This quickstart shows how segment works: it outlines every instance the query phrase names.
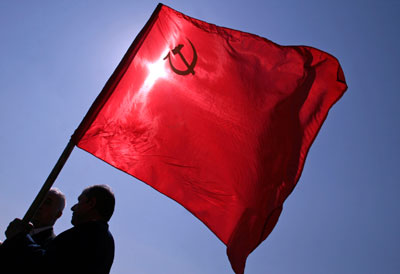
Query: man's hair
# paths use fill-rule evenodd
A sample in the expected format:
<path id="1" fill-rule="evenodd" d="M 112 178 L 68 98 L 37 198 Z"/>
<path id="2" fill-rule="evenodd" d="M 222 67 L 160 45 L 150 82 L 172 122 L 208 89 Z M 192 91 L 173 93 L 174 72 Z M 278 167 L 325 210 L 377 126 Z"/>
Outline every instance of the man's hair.
<path id="1" fill-rule="evenodd" d="M 83 192 L 88 199 L 94 198 L 96 199 L 96 203 L 95 208 L 99 214 L 103 217 L 105 221 L 109 221 L 114 211 L 115 205 L 115 198 L 113 193 L 111 189 L 108 185 L 92 185 L 94 186 L 87 187 Z"/>
<path id="2" fill-rule="evenodd" d="M 47 192 L 54 194 L 56 198 L 56 202 L 59 210 L 62 212 L 65 207 L 66 201 L 65 195 L 57 188 L 52 188 Z"/>

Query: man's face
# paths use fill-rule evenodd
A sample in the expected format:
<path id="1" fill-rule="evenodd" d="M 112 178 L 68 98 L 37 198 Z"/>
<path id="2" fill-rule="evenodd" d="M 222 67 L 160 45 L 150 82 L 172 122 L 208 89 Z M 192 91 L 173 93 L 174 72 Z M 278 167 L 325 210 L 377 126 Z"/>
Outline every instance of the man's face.
<path id="1" fill-rule="evenodd" d="M 62 214 L 62 210 L 60 210 L 60 206 L 58 200 L 58 198 L 56 194 L 52 192 L 49 192 L 46 197 L 44 201 L 35 214 L 32 219 L 32 222 L 35 228 L 38 228 L 48 226 L 52 226 L 61 215 Z"/>
<path id="2" fill-rule="evenodd" d="M 71 223 L 75 226 L 87 221 L 91 213 L 93 206 L 90 200 L 88 200 L 87 195 L 86 197 L 85 192 L 81 192 L 83 193 L 78 197 L 78 203 L 75 204 L 71 209 L 73 212 Z"/>

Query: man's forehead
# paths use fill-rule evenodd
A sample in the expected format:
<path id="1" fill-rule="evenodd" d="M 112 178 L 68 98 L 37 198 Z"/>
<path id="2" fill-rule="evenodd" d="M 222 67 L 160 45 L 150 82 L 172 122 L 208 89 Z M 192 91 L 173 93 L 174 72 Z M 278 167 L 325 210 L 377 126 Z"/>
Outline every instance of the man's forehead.
<path id="1" fill-rule="evenodd" d="M 78 200 L 82 200 L 83 198 L 83 200 L 87 199 L 87 194 L 86 196 L 87 191 L 85 190 L 79 195 Z"/>

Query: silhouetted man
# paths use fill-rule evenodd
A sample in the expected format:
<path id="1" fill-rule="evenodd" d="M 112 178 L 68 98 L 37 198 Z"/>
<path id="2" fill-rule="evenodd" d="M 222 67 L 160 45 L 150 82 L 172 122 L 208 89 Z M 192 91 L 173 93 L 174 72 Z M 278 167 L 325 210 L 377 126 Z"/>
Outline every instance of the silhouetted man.
<path id="1" fill-rule="evenodd" d="M 53 226 L 59 217 L 61 217 L 65 204 L 65 197 L 63 193 L 56 188 L 52 188 L 46 195 L 45 199 L 35 214 L 32 219 L 33 229 L 29 233 L 34 241 L 43 248 L 47 247 L 50 241 L 54 239 L 56 235 L 54 233 Z M 4 269 L 23 269 L 25 266 L 21 260 L 18 248 L 14 248 L 12 244 L 11 245 L 7 244 L 9 240 L 5 240 L 5 245 L 0 247 L 0 267 Z"/>
<path id="2" fill-rule="evenodd" d="M 23 271 L 28 271 L 29 273 L 76 274 L 105 274 L 109 273 L 114 257 L 114 241 L 112 236 L 108 229 L 108 222 L 113 214 L 115 203 L 115 199 L 110 187 L 103 185 L 96 185 L 86 188 L 78 198 L 78 203 L 71 208 L 73 212 L 72 220 L 73 228 L 65 231 L 56 237 L 44 248 L 34 242 L 29 235 L 30 226 L 17 219 L 11 222 L 6 232 L 7 239 L 7 245 L 18 251 L 22 261 L 25 265 Z M 17 273 L 14 268 L 5 273 Z"/>
<path id="3" fill-rule="evenodd" d="M 45 199 L 35 214 L 32 219 L 33 229 L 29 232 L 35 242 L 43 247 L 46 247 L 50 241 L 54 239 L 56 235 L 54 233 L 53 227 L 57 219 L 61 217 L 63 210 L 65 206 L 65 196 L 61 191 L 56 188 L 51 188 L 47 194 Z"/>

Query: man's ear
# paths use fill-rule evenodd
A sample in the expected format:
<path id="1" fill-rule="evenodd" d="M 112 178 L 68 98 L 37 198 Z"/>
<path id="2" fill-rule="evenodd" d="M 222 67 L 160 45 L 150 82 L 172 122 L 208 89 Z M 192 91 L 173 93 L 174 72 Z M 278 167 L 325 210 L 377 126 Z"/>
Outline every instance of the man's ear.
<path id="1" fill-rule="evenodd" d="M 87 201 L 87 205 L 88 204 L 90 208 L 95 208 L 96 204 L 96 199 L 97 198 L 93 197 L 91 198 Z"/>

